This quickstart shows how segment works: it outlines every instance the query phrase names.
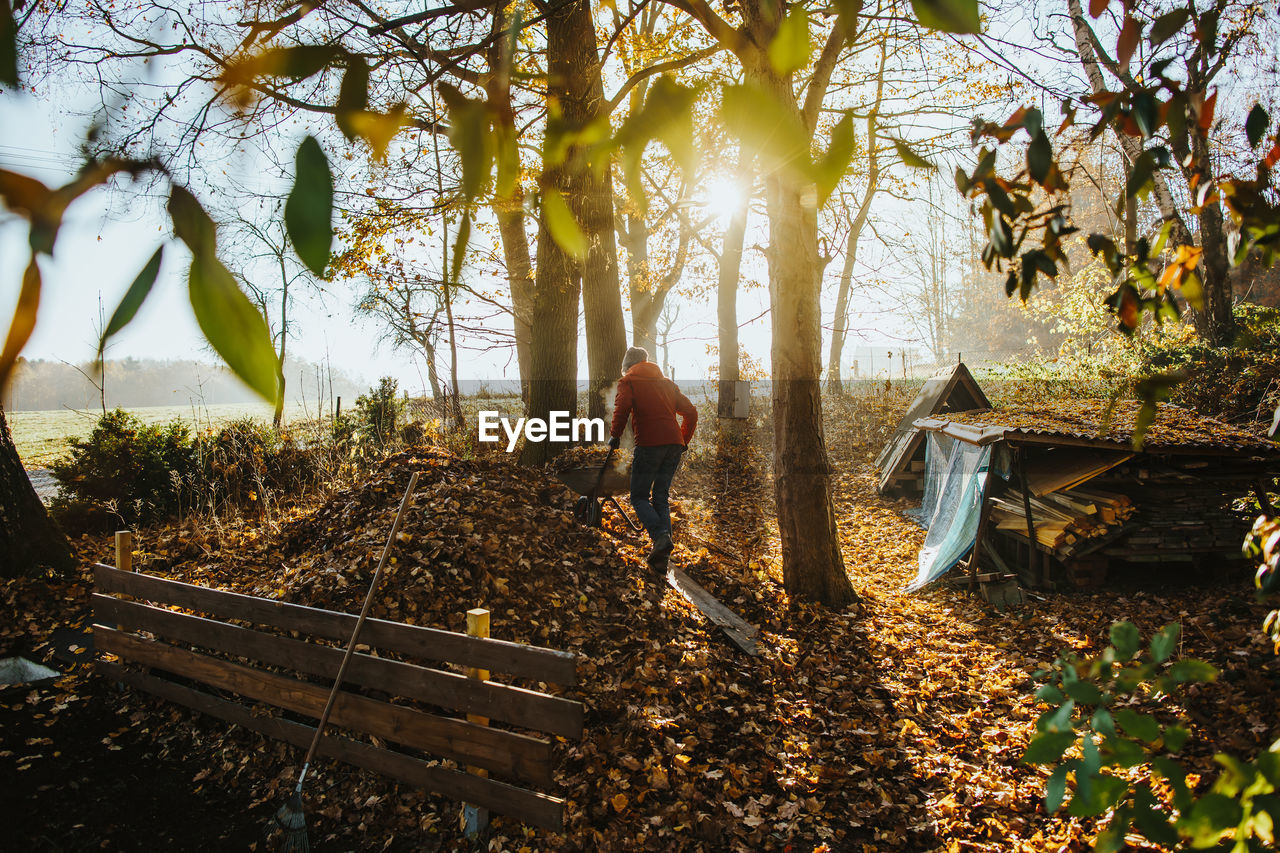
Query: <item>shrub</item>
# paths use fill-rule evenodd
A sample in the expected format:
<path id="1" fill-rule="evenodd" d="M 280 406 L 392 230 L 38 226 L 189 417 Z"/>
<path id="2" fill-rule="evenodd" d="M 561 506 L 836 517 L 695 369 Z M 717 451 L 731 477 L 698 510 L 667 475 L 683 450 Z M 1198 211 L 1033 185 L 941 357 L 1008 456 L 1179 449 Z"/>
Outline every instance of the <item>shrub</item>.
<path id="1" fill-rule="evenodd" d="M 195 497 L 214 510 L 231 507 L 264 506 L 270 495 L 288 492 L 295 493 L 314 483 L 320 476 L 319 447 L 304 448 L 294 441 L 291 434 L 250 418 L 230 422 L 216 431 L 206 431 L 192 443 L 197 466 L 190 485 Z"/>
<path id="2" fill-rule="evenodd" d="M 405 404 L 399 397 L 398 381 L 391 377 L 382 377 L 376 387 L 371 388 L 367 394 L 358 396 L 356 403 L 358 428 L 365 442 L 379 447 L 388 444 L 397 437 L 397 426 Z"/>
<path id="3" fill-rule="evenodd" d="M 1099 657 L 1086 659 L 1067 652 L 1035 676 L 1044 682 L 1035 695 L 1048 707 L 1037 721 L 1037 731 L 1022 759 L 1025 763 L 1053 768 L 1045 788 L 1044 810 L 1051 815 L 1064 806 L 1072 817 L 1108 817 L 1108 823 L 1094 840 L 1094 850 L 1109 853 L 1127 848 L 1129 835 L 1140 835 L 1166 849 L 1229 849 L 1243 853 L 1274 849 L 1273 827 L 1280 816 L 1280 740 L 1250 762 L 1221 752 L 1214 757 L 1223 770 L 1208 790 L 1197 791 L 1178 754 L 1191 735 L 1180 719 L 1165 722 L 1182 685 L 1212 682 L 1218 671 L 1200 660 L 1174 659 L 1180 627 L 1174 622 L 1153 635 L 1145 649 L 1137 628 L 1129 621 L 1113 624 L 1110 644 Z"/>
<path id="4" fill-rule="evenodd" d="M 1234 346 L 1214 348 L 1195 338 L 1172 345 L 1146 346 L 1142 352 L 1144 366 L 1148 372 L 1183 371 L 1187 378 L 1173 389 L 1171 401 L 1217 418 L 1237 423 L 1259 420 L 1270 422 L 1271 412 L 1280 397 L 1280 310 L 1242 302 L 1233 309 L 1239 330 Z"/>
<path id="5" fill-rule="evenodd" d="M 127 524 L 150 521 L 164 517 L 176 511 L 182 499 L 181 483 L 189 480 L 194 468 L 188 428 L 177 420 L 165 425 L 147 425 L 127 412 L 117 409 L 103 415 L 87 439 L 70 439 L 71 457 L 50 467 L 61 489 L 54 503 L 54 511 L 72 527 L 98 527 L 112 523 L 112 519 Z"/>

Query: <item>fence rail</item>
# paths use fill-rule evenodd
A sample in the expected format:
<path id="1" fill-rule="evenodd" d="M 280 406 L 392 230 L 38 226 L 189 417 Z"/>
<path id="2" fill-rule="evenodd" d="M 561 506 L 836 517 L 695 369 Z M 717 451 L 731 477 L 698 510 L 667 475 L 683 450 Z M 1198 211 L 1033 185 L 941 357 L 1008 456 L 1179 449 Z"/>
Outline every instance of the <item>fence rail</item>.
<path id="1" fill-rule="evenodd" d="M 310 743 L 314 727 L 282 717 L 257 715 L 250 705 L 214 695 L 181 682 L 191 682 L 318 720 L 343 655 L 343 649 L 223 620 L 230 620 L 327 640 L 347 641 L 356 616 L 209 588 L 97 564 L 95 568 L 94 625 L 96 649 L 119 657 L 119 662 L 99 661 L 98 668 L 115 680 L 301 747 Z M 583 729 L 583 705 L 577 701 L 416 663 L 423 659 L 563 685 L 576 684 L 576 658 L 571 653 L 369 618 L 361 634 L 361 646 L 413 660 L 356 653 L 330 717 L 333 725 L 501 777 L 548 789 L 553 781 L 553 743 L 539 733 L 579 739 Z M 485 776 L 432 764 L 418 756 L 326 733 L 321 754 L 550 829 L 562 828 L 564 800 Z M 526 731 L 516 731 L 468 722 L 467 715 L 501 722 Z M 412 706 L 383 699 L 381 695 L 414 702 Z M 141 671 L 124 667 L 124 661 L 141 666 Z"/>

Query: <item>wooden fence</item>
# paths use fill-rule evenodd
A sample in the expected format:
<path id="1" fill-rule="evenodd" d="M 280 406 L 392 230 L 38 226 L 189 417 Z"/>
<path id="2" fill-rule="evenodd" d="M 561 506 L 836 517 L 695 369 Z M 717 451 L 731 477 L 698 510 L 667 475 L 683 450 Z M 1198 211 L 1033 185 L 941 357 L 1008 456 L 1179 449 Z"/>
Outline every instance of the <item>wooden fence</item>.
<path id="1" fill-rule="evenodd" d="M 192 682 L 305 717 L 319 719 L 357 616 L 203 587 L 97 564 L 95 568 L 94 629 L 96 650 L 117 656 L 121 662 L 98 661 L 97 667 L 108 677 L 305 749 L 314 735 L 314 726 L 279 716 L 263 716 L 250 705 L 201 690 Z M 320 754 L 552 830 L 562 829 L 564 800 L 532 789 L 553 786 L 553 744 L 548 738 L 467 721 L 484 717 L 529 732 L 580 740 L 583 728 L 583 704 L 559 697 L 407 661 L 358 653 L 353 659 L 330 719 L 330 726 L 365 734 L 499 777 L 432 764 L 416 756 L 326 732 Z M 577 684 L 575 654 L 370 618 L 362 629 L 360 645 L 402 658 L 446 663 L 559 685 Z M 338 642 L 330 646 L 226 622 L 226 619 Z M 397 697 L 432 707 L 430 711 L 386 701 Z M 125 661 L 141 665 L 142 670 L 123 667 Z M 171 606 L 204 614 L 177 612 Z"/>

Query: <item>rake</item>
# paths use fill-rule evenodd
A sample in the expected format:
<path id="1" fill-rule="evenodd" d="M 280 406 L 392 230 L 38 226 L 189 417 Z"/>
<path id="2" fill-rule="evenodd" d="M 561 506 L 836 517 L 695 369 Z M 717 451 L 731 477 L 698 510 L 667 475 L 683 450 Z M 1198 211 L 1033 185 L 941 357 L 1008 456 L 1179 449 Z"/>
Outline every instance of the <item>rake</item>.
<path id="1" fill-rule="evenodd" d="M 348 644 L 307 753 L 293 793 L 274 815 L 274 822 L 283 832 L 282 853 L 309 853 L 310 848 L 306 828 L 306 817 L 302 797 L 303 786 L 311 764 L 316 755 L 340 688 L 343 682 L 359 636 L 371 607 L 376 589 L 420 475 L 415 471 L 412 475 L 394 521 Z"/>

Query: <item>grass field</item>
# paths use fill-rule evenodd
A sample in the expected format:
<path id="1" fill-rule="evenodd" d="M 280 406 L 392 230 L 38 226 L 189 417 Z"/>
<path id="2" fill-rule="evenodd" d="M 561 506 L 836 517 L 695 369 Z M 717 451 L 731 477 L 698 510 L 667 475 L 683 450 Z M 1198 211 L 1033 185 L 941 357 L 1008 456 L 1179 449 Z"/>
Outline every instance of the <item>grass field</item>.
<path id="1" fill-rule="evenodd" d="M 68 454 L 68 438 L 88 436 L 101 414 L 99 410 L 65 410 L 5 412 L 20 456 L 27 467 L 43 466 Z M 187 406 L 140 407 L 127 410 L 148 424 L 181 420 L 195 429 L 215 427 L 230 421 L 247 417 L 269 421 L 272 415 L 271 406 L 259 403 L 244 403 L 194 407 Z M 285 407 L 285 421 L 306 418 L 308 414 L 301 405 L 296 404 Z"/>

